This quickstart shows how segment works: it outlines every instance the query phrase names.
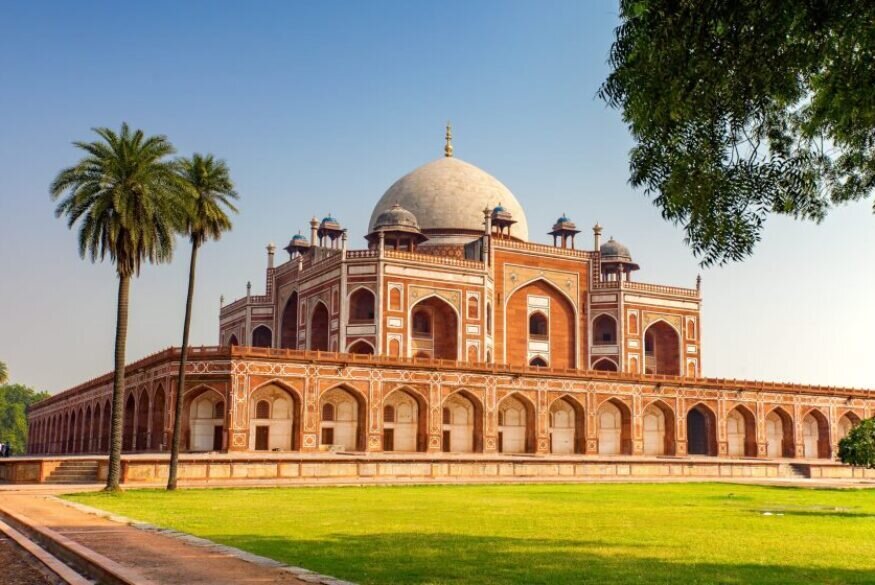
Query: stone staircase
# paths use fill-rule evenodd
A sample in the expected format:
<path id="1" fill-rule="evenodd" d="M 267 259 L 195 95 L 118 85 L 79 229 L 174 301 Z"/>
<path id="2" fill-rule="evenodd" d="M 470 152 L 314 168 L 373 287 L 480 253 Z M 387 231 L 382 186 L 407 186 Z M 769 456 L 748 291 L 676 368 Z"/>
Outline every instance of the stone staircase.
<path id="1" fill-rule="evenodd" d="M 61 462 L 59 466 L 46 477 L 45 483 L 56 484 L 91 483 L 97 483 L 98 466 L 98 462 L 93 460 L 66 460 Z"/>

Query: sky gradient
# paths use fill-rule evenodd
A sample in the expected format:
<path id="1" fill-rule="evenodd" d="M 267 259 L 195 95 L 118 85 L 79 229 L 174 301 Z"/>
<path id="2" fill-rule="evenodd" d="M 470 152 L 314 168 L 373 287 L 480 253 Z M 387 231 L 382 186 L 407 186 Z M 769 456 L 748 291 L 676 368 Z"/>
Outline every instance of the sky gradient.
<path id="1" fill-rule="evenodd" d="M 350 247 L 360 247 L 373 204 L 398 177 L 442 154 L 444 123 L 453 120 L 455 154 L 504 181 L 526 209 L 532 240 L 546 242 L 552 222 L 564 211 L 583 229 L 581 243 L 591 247 L 591 227 L 596 221 L 631 250 L 641 267 L 636 280 L 692 287 L 699 272 L 703 278 L 703 369 L 705 376 L 875 387 L 872 329 L 875 324 L 875 222 L 869 201 L 837 209 L 820 225 L 772 217 L 754 256 L 742 263 L 702 270 L 684 243 L 682 229 L 665 222 L 648 199 L 628 186 L 628 152 L 632 142 L 619 116 L 594 96 L 608 70 L 607 57 L 617 19 L 616 2 L 249 2 L 137 3 L 4 3 L 0 20 L 0 360 L 7 362 L 13 380 L 55 393 L 112 369 L 116 284 L 112 266 L 80 260 L 74 234 L 55 216 L 47 188 L 57 172 L 80 158 L 71 141 L 93 139 L 90 128 L 128 123 L 149 133 L 167 135 L 181 153 L 210 152 L 228 161 L 241 198 L 233 232 L 201 250 L 192 333 L 193 345 L 217 344 L 219 295 L 230 301 L 244 294 L 249 279 L 255 295 L 263 293 L 267 243 L 283 245 L 314 216 L 332 212 L 350 231 Z M 132 285 L 128 361 L 180 343 L 189 249 L 182 241 L 172 265 L 148 266 Z"/>

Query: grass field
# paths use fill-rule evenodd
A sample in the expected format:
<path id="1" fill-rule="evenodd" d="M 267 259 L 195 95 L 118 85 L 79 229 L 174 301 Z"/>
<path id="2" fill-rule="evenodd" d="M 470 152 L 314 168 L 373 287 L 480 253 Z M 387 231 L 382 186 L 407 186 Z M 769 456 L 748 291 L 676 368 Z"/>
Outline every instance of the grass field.
<path id="1" fill-rule="evenodd" d="M 875 491 L 816 490 L 722 484 L 582 484 L 566 485 L 446 486 L 186 490 L 169 493 L 158 491 L 131 491 L 119 495 L 79 494 L 68 496 L 72 500 L 207 538 L 299 566 L 365 584 L 402 583 L 432 584 L 725 583 L 875 583 Z"/>

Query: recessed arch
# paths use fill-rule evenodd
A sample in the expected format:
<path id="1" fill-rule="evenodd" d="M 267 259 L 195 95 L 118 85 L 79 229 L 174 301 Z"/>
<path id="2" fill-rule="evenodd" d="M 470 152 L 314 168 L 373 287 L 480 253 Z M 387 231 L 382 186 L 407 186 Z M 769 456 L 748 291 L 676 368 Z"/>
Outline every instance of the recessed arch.
<path id="1" fill-rule="evenodd" d="M 535 406 L 526 396 L 518 392 L 512 392 L 503 398 L 498 404 L 498 450 L 502 453 L 534 453 L 536 449 L 535 440 Z"/>
<path id="2" fill-rule="evenodd" d="M 359 286 L 351 291 L 348 296 L 349 316 L 349 322 L 358 324 L 367 323 L 373 323 L 375 319 L 375 312 L 376 298 L 374 292 L 369 288 L 363 286 Z"/>
<path id="3" fill-rule="evenodd" d="M 329 351 L 329 330 L 330 322 L 328 306 L 323 301 L 319 300 L 315 304 L 311 312 L 309 338 L 310 340 L 309 349 L 319 351 Z"/>
<path id="4" fill-rule="evenodd" d="M 529 314 L 528 323 L 529 339 L 549 339 L 549 321 L 546 313 L 540 310 L 534 310 Z"/>
<path id="5" fill-rule="evenodd" d="M 848 410 L 841 415 L 838 419 L 837 430 L 837 439 L 839 441 L 847 436 L 853 428 L 861 423 L 861 419 L 855 412 Z"/>
<path id="6" fill-rule="evenodd" d="M 288 349 L 298 349 L 299 303 L 299 299 L 297 291 L 293 291 L 289 296 L 286 302 L 281 316 L 280 329 L 280 347 Z"/>
<path id="7" fill-rule="evenodd" d="M 613 455 L 632 455 L 632 431 L 631 410 L 627 404 L 616 398 L 609 398 L 600 404 L 597 411 L 598 427 L 598 454 Z"/>
<path id="8" fill-rule="evenodd" d="M 185 431 L 185 443 L 189 451 L 223 451 L 224 443 L 225 418 L 224 414 L 226 402 L 223 393 L 209 385 L 199 385 L 183 394 L 183 427 Z"/>
<path id="9" fill-rule="evenodd" d="M 504 317 L 505 324 L 503 329 L 505 348 L 505 357 L 508 364 L 522 366 L 528 364 L 531 351 L 540 351 L 549 355 L 548 361 L 553 368 L 562 369 L 577 368 L 577 325 L 578 319 L 575 301 L 564 291 L 544 278 L 538 277 L 521 284 L 506 295 Z M 533 311 L 543 313 L 546 317 L 548 326 L 547 337 L 516 334 L 529 328 L 529 320 Z M 530 305 L 530 298 L 537 303 Z"/>
<path id="10" fill-rule="evenodd" d="M 421 394 L 405 386 L 394 389 L 384 396 L 383 403 L 383 451 L 418 452 L 423 452 L 427 450 L 427 417 L 428 409 L 427 402 Z"/>
<path id="11" fill-rule="evenodd" d="M 601 358 L 593 363 L 592 369 L 596 371 L 602 371 L 617 372 L 619 369 L 617 363 L 613 359 L 609 358 Z"/>
<path id="12" fill-rule="evenodd" d="M 757 453 L 756 432 L 756 419 L 754 413 L 744 405 L 737 405 L 726 414 L 727 455 L 737 457 L 755 457 Z"/>
<path id="13" fill-rule="evenodd" d="M 143 451 L 148 449 L 148 445 L 150 416 L 150 403 L 148 394 L 146 390 L 141 390 L 139 395 L 136 412 L 136 434 L 135 438 L 134 449 L 138 451 Z"/>
<path id="14" fill-rule="evenodd" d="M 676 451 L 675 436 L 676 436 L 675 423 L 676 416 L 674 410 L 662 400 L 656 399 L 644 408 L 642 418 L 644 441 L 644 455 L 675 455 Z"/>
<path id="15" fill-rule="evenodd" d="M 442 428 L 442 452 L 483 452 L 483 405 L 477 396 L 465 389 L 459 389 L 446 396 L 441 404 Z"/>
<path id="16" fill-rule="evenodd" d="M 817 408 L 811 408 L 802 416 L 803 454 L 804 458 L 813 458 L 828 459 L 831 455 L 831 450 L 829 426 L 828 418 Z"/>
<path id="17" fill-rule="evenodd" d="M 778 458 L 782 457 L 789 458 L 794 457 L 795 451 L 794 426 L 793 420 L 789 413 L 780 406 L 775 406 L 766 416 L 765 425 L 766 429 L 767 449 L 768 456 L 774 458 Z"/>
<path id="18" fill-rule="evenodd" d="M 424 354 L 435 359 L 459 360 L 459 324 L 461 320 L 457 310 L 454 306 L 439 295 L 433 294 L 421 298 L 411 307 L 409 319 L 412 324 L 412 329 L 409 346 L 412 355 Z"/>
<path id="19" fill-rule="evenodd" d="M 595 318 L 592 325 L 593 337 L 592 345 L 596 346 L 605 345 L 617 345 L 617 321 L 614 316 L 606 313 L 602 313 Z"/>
<path id="20" fill-rule="evenodd" d="M 345 384 L 339 384 L 324 391 L 320 397 L 320 413 L 324 413 L 326 405 L 330 405 L 333 413 L 332 420 L 321 420 L 320 425 L 320 444 L 333 446 L 341 450 L 352 451 L 364 451 L 366 444 L 367 418 L 367 406 L 365 398 L 358 390 Z"/>
<path id="21" fill-rule="evenodd" d="M 249 402 L 249 449 L 264 451 L 300 450 L 302 405 L 301 396 L 294 388 L 278 380 L 271 380 L 261 384 L 250 393 Z"/>
<path id="22" fill-rule="evenodd" d="M 681 338 L 677 329 L 671 324 L 663 319 L 659 319 L 648 325 L 644 332 L 645 358 L 645 372 L 655 374 L 677 376 L 681 375 L 681 352 L 680 348 Z"/>
<path id="23" fill-rule="evenodd" d="M 151 402 L 151 411 L 150 450 L 161 451 L 166 450 L 165 431 L 164 426 L 166 406 L 163 386 L 159 385 L 155 393 Z"/>
<path id="24" fill-rule="evenodd" d="M 550 405 L 549 412 L 551 454 L 583 454 L 585 450 L 585 415 L 583 405 L 573 396 L 566 394 L 555 399 Z"/>
<path id="25" fill-rule="evenodd" d="M 236 334 L 231 334 L 228 341 L 228 346 L 231 347 L 239 346 L 239 342 L 237 337 Z"/>
<path id="26" fill-rule="evenodd" d="M 710 407 L 700 401 L 689 408 L 686 415 L 687 431 L 687 453 L 691 455 L 701 455 L 714 456 L 718 455 L 716 425 L 716 415 Z"/>
<path id="27" fill-rule="evenodd" d="M 347 353 L 358 354 L 371 355 L 375 354 L 375 349 L 372 343 L 364 339 L 360 339 L 353 342 L 348 346 L 346 351 Z"/>
<path id="28" fill-rule="evenodd" d="M 546 360 L 543 356 L 534 356 L 529 362 L 529 366 L 545 368 L 549 366 Z"/>
<path id="29" fill-rule="evenodd" d="M 101 452 L 108 452 L 110 440 L 111 422 L 111 404 L 110 400 L 105 400 L 102 411 L 101 433 L 100 448 Z"/>
<path id="30" fill-rule="evenodd" d="M 252 347 L 262 347 L 267 348 L 272 347 L 273 341 L 272 329 L 266 325 L 262 324 L 253 329 L 251 337 L 251 343 Z"/>
<path id="31" fill-rule="evenodd" d="M 122 447 L 123 451 L 132 451 L 134 448 L 134 444 L 136 432 L 135 422 L 136 410 L 136 395 L 132 392 L 128 394 L 125 402 L 124 413 L 123 430 Z"/>

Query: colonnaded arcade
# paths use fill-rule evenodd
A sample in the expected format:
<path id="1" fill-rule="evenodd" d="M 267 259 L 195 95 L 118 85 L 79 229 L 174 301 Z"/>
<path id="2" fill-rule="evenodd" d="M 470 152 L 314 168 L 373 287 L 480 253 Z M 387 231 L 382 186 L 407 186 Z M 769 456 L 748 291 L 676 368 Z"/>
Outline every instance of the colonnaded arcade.
<path id="1" fill-rule="evenodd" d="M 562 213 L 550 230 L 552 245 L 531 242 L 525 212 L 509 188 L 482 170 L 455 157 L 448 126 L 444 156 L 398 179 L 374 206 L 364 249 L 349 249 L 347 231 L 332 215 L 310 221 L 309 237 L 297 233 L 285 248 L 288 256 L 278 263 L 274 245 L 268 245 L 264 295 L 251 294 L 220 307 L 218 346 L 192 350 L 184 399 L 184 446 L 189 451 L 336 451 L 574 455 L 627 455 L 829 459 L 835 456 L 837 442 L 853 425 L 875 413 L 875 393 L 864 390 L 708 379 L 701 375 L 701 284 L 686 288 L 638 282 L 632 275 L 638 268 L 628 248 L 612 238 L 602 242 L 602 227 L 594 225 L 592 247 L 581 246 L 576 225 Z M 41 401 L 30 409 L 29 454 L 102 453 L 108 446 L 112 376 L 108 374 Z M 171 348 L 134 363 L 128 368 L 123 449 L 128 452 L 168 450 L 179 352 Z"/>

